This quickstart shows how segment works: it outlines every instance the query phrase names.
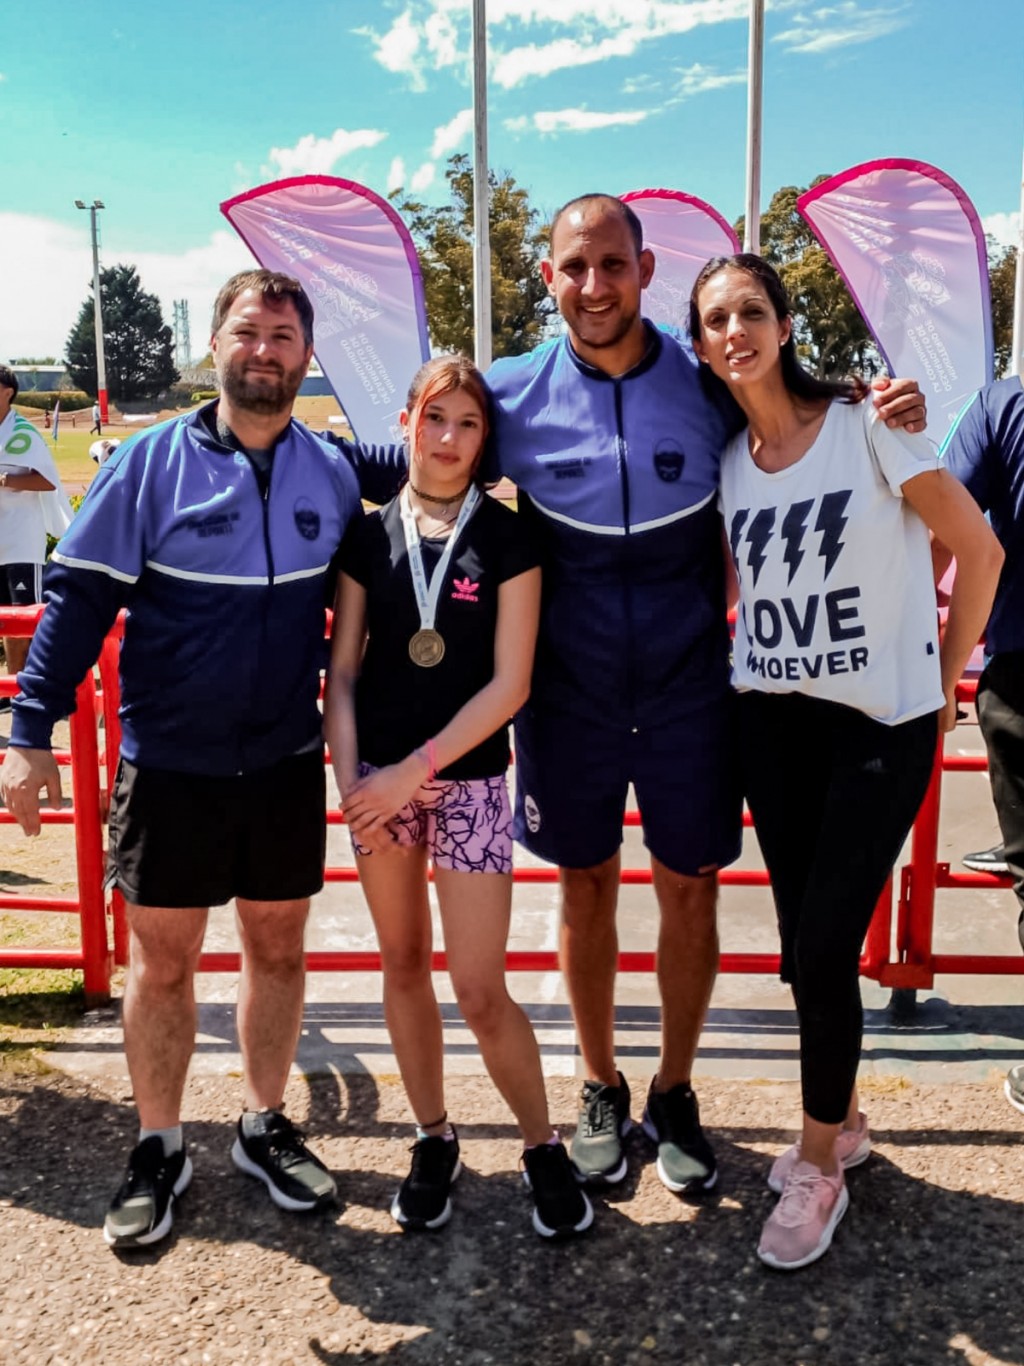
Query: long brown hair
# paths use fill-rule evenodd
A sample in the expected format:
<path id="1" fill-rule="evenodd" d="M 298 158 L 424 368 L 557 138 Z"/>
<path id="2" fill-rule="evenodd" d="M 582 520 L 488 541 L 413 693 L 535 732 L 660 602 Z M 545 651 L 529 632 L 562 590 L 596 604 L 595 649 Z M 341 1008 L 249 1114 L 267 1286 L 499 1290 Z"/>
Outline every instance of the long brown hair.
<path id="1" fill-rule="evenodd" d="M 692 339 L 697 342 L 701 336 L 701 323 L 698 303 L 701 290 L 713 276 L 725 269 L 732 269 L 746 274 L 762 287 L 779 322 L 792 317 L 791 305 L 781 278 L 767 261 L 754 253 L 739 253 L 734 255 L 715 257 L 708 261 L 698 275 L 691 291 L 689 310 L 689 331 Z M 792 329 L 789 337 L 780 349 L 781 370 L 785 388 L 798 399 L 811 401 L 825 399 L 854 403 L 861 401 L 867 393 L 867 385 L 859 378 L 844 380 L 821 380 L 802 367 L 797 355 Z M 706 375 L 710 382 L 728 392 L 727 385 L 716 376 Z"/>

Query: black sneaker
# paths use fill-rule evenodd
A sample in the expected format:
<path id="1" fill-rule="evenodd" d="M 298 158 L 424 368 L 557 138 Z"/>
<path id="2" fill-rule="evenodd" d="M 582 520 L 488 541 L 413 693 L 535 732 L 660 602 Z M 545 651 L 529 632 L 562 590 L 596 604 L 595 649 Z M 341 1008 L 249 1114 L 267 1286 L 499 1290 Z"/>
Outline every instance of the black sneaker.
<path id="1" fill-rule="evenodd" d="M 537 1234 L 546 1238 L 565 1238 L 584 1231 L 593 1223 L 593 1210 L 589 1200 L 579 1184 L 574 1169 L 564 1145 L 560 1143 L 544 1144 L 525 1150 L 522 1157 L 524 1181 L 531 1190 L 534 1202 L 532 1221 Z"/>
<path id="2" fill-rule="evenodd" d="M 308 1211 L 324 1204 L 336 1195 L 336 1182 L 324 1165 L 305 1145 L 303 1135 L 282 1112 L 266 1111 L 258 1115 L 257 1132 L 245 1135 L 240 1117 L 237 1137 L 231 1151 L 232 1160 L 239 1169 L 264 1182 L 275 1205 L 290 1211 Z"/>
<path id="3" fill-rule="evenodd" d="M 962 861 L 963 865 L 973 871 L 1001 876 L 1009 875 L 1010 870 L 1006 860 L 1005 848 L 1000 844 L 987 850 L 970 853 L 963 856 Z"/>
<path id="4" fill-rule="evenodd" d="M 684 1082 L 661 1094 L 656 1092 L 652 1081 L 642 1122 L 644 1130 L 658 1147 L 657 1172 L 662 1183 L 673 1193 L 693 1193 L 712 1190 L 717 1180 L 717 1163 L 714 1153 L 701 1128 L 697 1099 L 691 1087 Z"/>
<path id="5" fill-rule="evenodd" d="M 160 1136 L 153 1135 L 138 1144 L 130 1155 L 124 1179 L 113 1199 L 106 1216 L 103 1231 L 105 1241 L 114 1249 L 147 1246 L 164 1238 L 172 1228 L 172 1210 L 175 1199 L 185 1191 L 192 1179 L 192 1166 L 184 1148 L 167 1157 Z"/>
<path id="6" fill-rule="evenodd" d="M 436 1230 L 448 1223 L 452 1213 L 450 1190 L 461 1171 L 458 1140 L 454 1130 L 451 1138 L 430 1135 L 418 1138 L 411 1148 L 412 1160 L 410 1171 L 393 1200 L 390 1212 L 395 1221 L 405 1230 Z"/>
<path id="7" fill-rule="evenodd" d="M 630 1090 L 620 1071 L 618 1087 L 586 1080 L 580 1096 L 577 1129 L 571 1143 L 570 1156 L 581 1180 L 598 1184 L 613 1184 L 622 1180 L 628 1167 L 621 1140 L 631 1127 L 630 1110 Z"/>
<path id="8" fill-rule="evenodd" d="M 1024 1064 L 1019 1064 L 1009 1069 L 1004 1085 L 1005 1094 L 1010 1104 L 1020 1111 L 1024 1113 Z"/>

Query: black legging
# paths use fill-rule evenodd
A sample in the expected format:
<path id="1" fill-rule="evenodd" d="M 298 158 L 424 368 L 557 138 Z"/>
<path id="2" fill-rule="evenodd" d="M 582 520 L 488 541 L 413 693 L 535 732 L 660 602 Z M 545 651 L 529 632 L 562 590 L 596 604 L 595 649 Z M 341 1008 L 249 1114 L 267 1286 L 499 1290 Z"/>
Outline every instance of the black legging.
<path id="1" fill-rule="evenodd" d="M 796 694 L 747 692 L 739 696 L 738 715 L 745 792 L 773 888 L 782 945 L 781 977 L 792 985 L 799 1019 L 803 1108 L 816 1121 L 833 1125 L 845 1119 L 859 1064 L 863 1024 L 858 965 L 862 944 L 878 898 L 925 794 L 935 755 L 937 719 L 934 713 L 890 727 L 846 706 Z"/>

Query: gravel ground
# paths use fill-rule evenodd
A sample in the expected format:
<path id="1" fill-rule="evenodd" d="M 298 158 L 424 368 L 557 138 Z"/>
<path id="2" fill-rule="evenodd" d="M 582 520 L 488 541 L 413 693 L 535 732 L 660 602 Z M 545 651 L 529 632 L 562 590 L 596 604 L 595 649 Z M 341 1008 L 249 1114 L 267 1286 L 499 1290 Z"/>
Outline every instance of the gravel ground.
<path id="1" fill-rule="evenodd" d="M 928 1366 L 942 1362 L 1008 1366 L 1024 1363 L 1024 1328 L 1018 1312 L 1024 1124 L 994 1085 L 923 1086 L 895 1080 L 874 1085 L 865 1097 L 877 1142 L 873 1158 L 850 1177 L 852 1204 L 830 1254 L 815 1266 L 790 1275 L 768 1272 L 754 1257 L 755 1238 L 773 1199 L 764 1184 L 769 1157 L 787 1143 L 800 1100 L 794 1084 L 700 1081 L 703 1120 L 714 1136 L 723 1171 L 718 1191 L 698 1204 L 673 1198 L 657 1181 L 649 1146 L 637 1130 L 630 1139 L 631 1169 L 622 1188 L 598 1201 L 595 1228 L 580 1242 L 549 1246 L 532 1233 L 510 1117 L 485 1078 L 455 1078 L 449 1087 L 449 1108 L 460 1129 L 465 1164 L 452 1223 L 439 1235 L 402 1235 L 386 1213 L 410 1140 L 402 1091 L 395 1078 L 327 1075 L 294 1078 L 288 1106 L 339 1178 L 339 1209 L 312 1216 L 285 1215 L 228 1161 L 240 1085 L 234 1077 L 196 1077 L 187 1088 L 185 1115 L 195 1174 L 170 1238 L 156 1251 L 114 1255 L 100 1239 L 101 1218 L 136 1130 L 126 1082 L 114 1078 L 86 1082 L 24 1060 L 0 1071 L 0 1197 L 4 1253 L 0 1273 L 0 1359 L 8 1366 L 78 1363 L 336 1363 L 374 1361 L 509 1366 L 555 1363 L 682 1363 L 686 1366 Z M 575 1082 L 550 1081 L 553 1115 L 567 1123 L 574 1112 Z"/>

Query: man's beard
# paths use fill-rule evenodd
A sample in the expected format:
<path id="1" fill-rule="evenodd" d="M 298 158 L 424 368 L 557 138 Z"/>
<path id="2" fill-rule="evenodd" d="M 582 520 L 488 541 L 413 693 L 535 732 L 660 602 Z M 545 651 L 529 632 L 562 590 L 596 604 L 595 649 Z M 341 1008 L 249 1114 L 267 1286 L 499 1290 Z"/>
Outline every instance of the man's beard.
<path id="1" fill-rule="evenodd" d="M 246 364 L 234 366 L 228 365 L 221 377 L 221 387 L 234 406 L 241 410 L 260 415 L 284 414 L 290 411 L 305 375 L 306 365 L 287 371 L 282 369 L 277 373 L 276 383 L 254 382 L 245 377 Z M 261 373 L 261 381 L 268 374 L 265 368 Z"/>

